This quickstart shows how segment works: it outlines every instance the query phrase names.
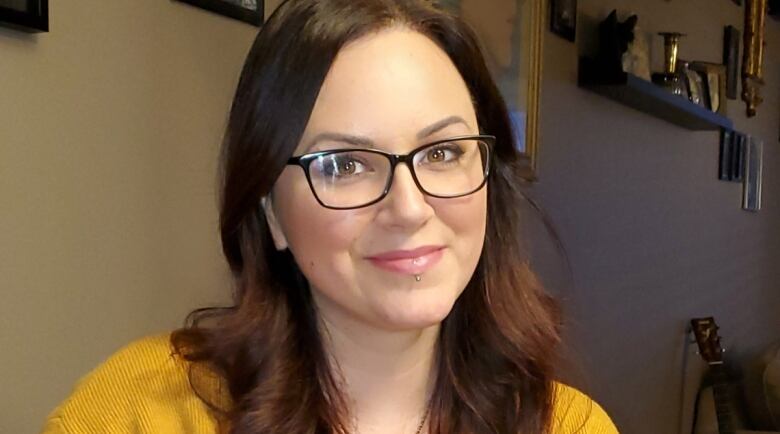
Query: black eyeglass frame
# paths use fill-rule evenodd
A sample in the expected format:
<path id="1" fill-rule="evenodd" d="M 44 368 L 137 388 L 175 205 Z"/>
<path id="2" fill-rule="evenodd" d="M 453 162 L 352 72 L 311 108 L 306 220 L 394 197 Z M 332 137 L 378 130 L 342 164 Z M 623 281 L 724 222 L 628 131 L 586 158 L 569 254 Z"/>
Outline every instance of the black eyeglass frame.
<path id="1" fill-rule="evenodd" d="M 300 166 L 304 170 L 310 189 L 318 203 L 325 208 L 337 210 L 346 210 L 362 208 L 375 204 L 386 197 L 391 188 L 397 165 L 402 163 L 407 166 L 414 181 L 419 190 L 429 196 L 439 198 L 454 198 L 466 196 L 477 192 L 486 184 L 490 170 L 492 149 L 495 144 L 496 137 L 491 135 L 465 135 L 447 138 L 424 144 L 405 154 L 397 154 L 375 149 L 353 148 L 344 148 L 321 151 L 291 157 L 286 164 Z M 385 156 L 390 162 L 390 169 L 387 181 L 381 195 L 376 199 L 361 205 L 349 207 L 338 207 L 327 205 L 319 198 L 311 179 L 309 169 L 311 162 L 320 157 L 336 153 L 351 151 L 367 152 Z M 439 144 L 459 140 L 476 140 L 484 142 L 487 148 L 483 182 L 474 189 L 466 193 L 449 196 L 433 194 L 429 192 L 423 187 L 418 179 L 413 163 L 414 156 L 425 149 Z"/>

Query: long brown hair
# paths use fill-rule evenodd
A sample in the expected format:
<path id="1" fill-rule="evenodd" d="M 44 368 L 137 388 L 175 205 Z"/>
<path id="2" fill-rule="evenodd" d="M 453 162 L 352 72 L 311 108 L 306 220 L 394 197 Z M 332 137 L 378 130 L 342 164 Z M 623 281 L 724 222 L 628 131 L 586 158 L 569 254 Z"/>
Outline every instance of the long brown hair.
<path id="1" fill-rule="evenodd" d="M 190 363 L 190 381 L 196 391 L 222 421 L 223 430 L 238 434 L 348 433 L 348 408 L 330 366 L 317 325 L 317 313 L 306 281 L 289 252 L 275 250 L 261 205 L 301 138 L 321 86 L 340 48 L 361 36 L 393 26 L 404 26 L 427 36 L 446 52 L 469 87 L 481 133 L 497 136 L 488 186 L 488 220 L 484 247 L 474 275 L 441 326 L 437 349 L 437 374 L 431 403 L 430 432 L 438 434 L 547 433 L 551 425 L 554 388 L 553 374 L 560 331 L 558 304 L 543 291 L 521 251 L 518 205 L 522 200 L 521 155 L 516 151 L 507 108 L 488 71 L 473 32 L 461 20 L 420 0 L 289 0 L 283 3 L 262 27 L 246 59 L 233 102 L 222 151 L 220 221 L 222 245 L 234 279 L 233 306 L 197 309 L 189 314 L 186 326 L 172 333 L 171 341 L 177 353 Z M 210 389 L 201 380 L 207 372 L 215 375 L 222 389 Z"/>

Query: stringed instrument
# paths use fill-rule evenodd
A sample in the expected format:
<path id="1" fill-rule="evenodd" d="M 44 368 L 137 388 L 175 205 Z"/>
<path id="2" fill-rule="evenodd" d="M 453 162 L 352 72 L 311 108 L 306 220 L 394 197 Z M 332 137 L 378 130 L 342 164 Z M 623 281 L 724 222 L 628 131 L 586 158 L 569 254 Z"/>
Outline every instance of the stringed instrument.
<path id="1" fill-rule="evenodd" d="M 695 318 L 691 320 L 691 325 L 699 350 L 700 355 L 709 366 L 709 372 L 712 379 L 712 386 L 704 389 L 699 393 L 694 429 L 694 434 L 778 434 L 774 432 L 745 430 L 744 417 L 732 398 L 731 387 L 723 356 L 724 350 L 721 346 L 718 334 L 719 328 L 712 317 L 705 318 Z M 713 409 L 715 414 L 713 418 Z"/>

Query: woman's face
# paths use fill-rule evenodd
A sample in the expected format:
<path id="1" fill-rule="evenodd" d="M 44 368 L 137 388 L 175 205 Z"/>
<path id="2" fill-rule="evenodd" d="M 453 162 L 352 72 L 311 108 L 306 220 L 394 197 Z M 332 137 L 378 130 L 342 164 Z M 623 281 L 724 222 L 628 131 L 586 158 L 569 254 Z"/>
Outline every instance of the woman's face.
<path id="1" fill-rule="evenodd" d="M 312 194 L 303 170 L 296 166 L 287 166 L 277 181 L 265 208 L 277 248 L 289 248 L 310 284 L 315 301 L 324 318 L 342 316 L 386 330 L 412 330 L 435 325 L 446 317 L 472 275 L 481 253 L 485 233 L 487 196 L 486 187 L 468 196 L 450 199 L 435 198 L 424 195 L 415 184 L 407 167 L 398 165 L 390 192 L 383 200 L 367 207 L 348 210 L 333 210 L 321 206 Z M 425 36 L 407 29 L 394 28 L 360 38 L 341 50 L 325 80 L 295 155 L 322 150 L 357 146 L 333 140 L 311 140 L 322 133 L 338 133 L 369 138 L 377 149 L 404 154 L 426 143 L 455 136 L 480 133 L 466 84 L 446 54 Z M 430 247 L 438 251 L 417 259 L 377 260 L 376 256 L 391 252 L 404 254 L 421 247 Z M 428 127 L 447 118 L 458 119 L 422 138 L 417 136 Z"/>

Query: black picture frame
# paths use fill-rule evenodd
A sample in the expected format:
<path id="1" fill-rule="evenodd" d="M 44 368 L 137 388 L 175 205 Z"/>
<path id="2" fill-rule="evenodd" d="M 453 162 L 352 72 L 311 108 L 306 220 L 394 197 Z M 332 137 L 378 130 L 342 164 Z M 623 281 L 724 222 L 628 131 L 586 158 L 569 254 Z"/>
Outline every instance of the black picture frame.
<path id="1" fill-rule="evenodd" d="M 576 36 L 577 12 L 577 0 L 552 0 L 550 7 L 551 11 L 550 26 L 550 30 L 554 33 L 571 42 L 575 42 Z"/>
<path id="2" fill-rule="evenodd" d="M 730 99 L 734 100 L 738 97 L 739 68 L 740 48 L 741 32 L 731 25 L 725 27 L 724 34 L 723 62 L 726 67 L 726 96 Z"/>
<path id="3" fill-rule="evenodd" d="M 254 10 L 237 4 L 237 0 L 176 0 L 188 4 L 225 16 L 259 27 L 263 24 L 264 18 L 264 0 L 256 0 L 256 7 Z"/>
<path id="4" fill-rule="evenodd" d="M 742 182 L 745 174 L 745 159 L 748 137 L 746 134 L 733 130 L 722 129 L 719 156 L 719 161 L 718 178 L 723 181 L 732 182 Z"/>
<path id="5" fill-rule="evenodd" d="M 49 24 L 48 0 L 0 0 L 0 25 L 17 30 L 32 33 L 49 32 Z"/>
<path id="6" fill-rule="evenodd" d="M 718 179 L 724 181 L 729 181 L 731 176 L 731 164 L 730 160 L 731 154 L 731 148 L 733 145 L 734 136 L 735 132 L 731 130 L 721 129 L 721 137 L 719 149 L 719 158 Z"/>

